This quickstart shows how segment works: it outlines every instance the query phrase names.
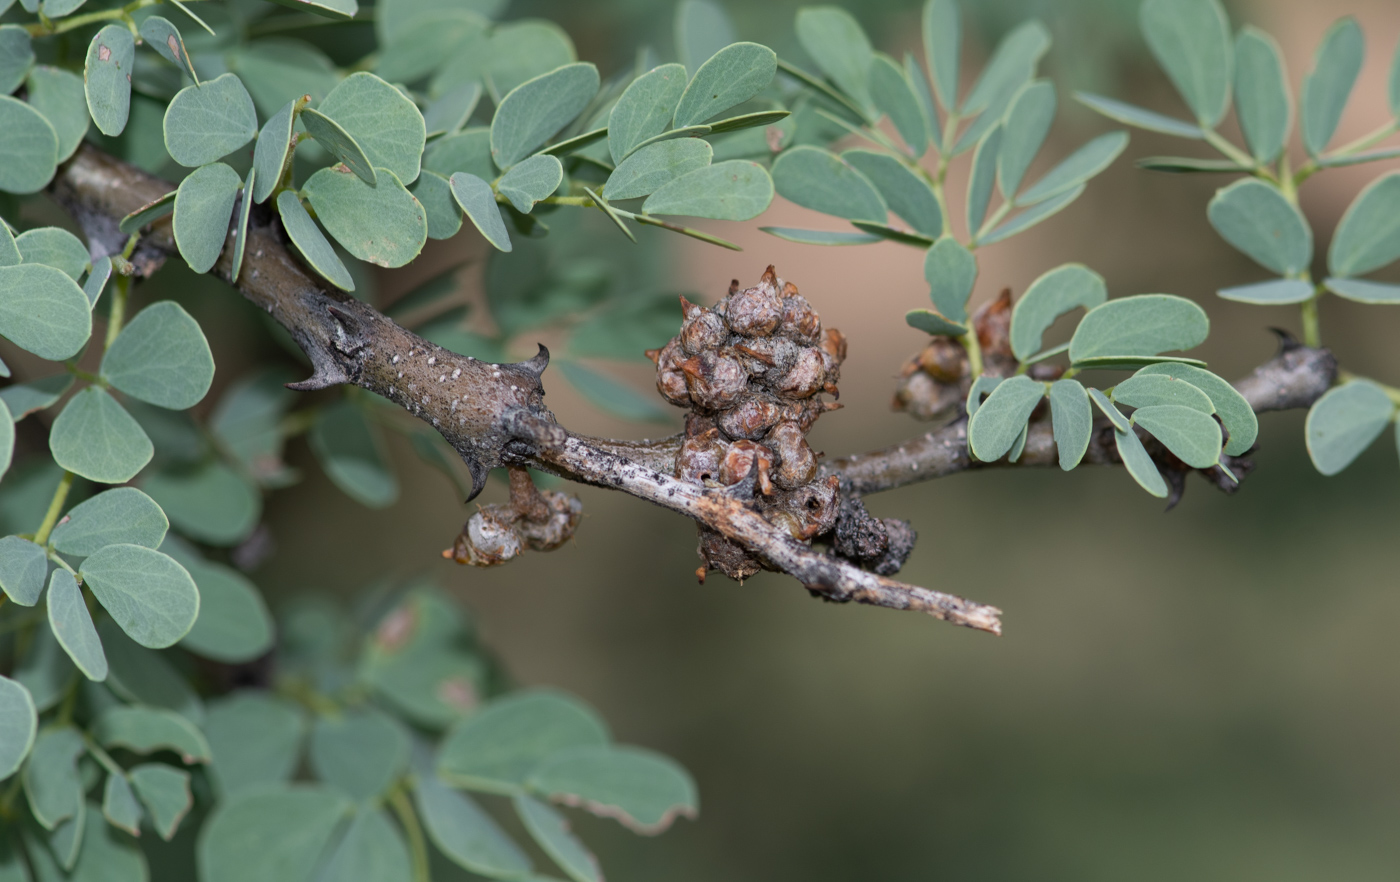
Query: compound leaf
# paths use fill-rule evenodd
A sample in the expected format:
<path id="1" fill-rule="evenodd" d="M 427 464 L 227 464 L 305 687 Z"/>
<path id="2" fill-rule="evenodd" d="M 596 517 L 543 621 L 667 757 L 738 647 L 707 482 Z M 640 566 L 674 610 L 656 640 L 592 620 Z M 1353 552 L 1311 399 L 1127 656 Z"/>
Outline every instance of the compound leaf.
<path id="1" fill-rule="evenodd" d="M 1016 304 L 1013 310 L 1010 327 L 1010 341 L 1013 353 L 1019 361 L 1026 361 L 1041 350 L 1043 332 L 1050 327 L 1058 317 L 1079 306 L 1089 311 L 1107 300 L 1107 289 L 1102 277 L 1081 264 L 1067 264 L 1049 271 L 1035 280 Z"/>
<path id="2" fill-rule="evenodd" d="M 208 272 L 217 261 L 227 239 L 235 201 L 242 182 L 238 174 L 226 164 L 215 162 L 198 169 L 186 177 L 178 187 L 174 205 L 173 231 L 181 255 L 196 273 Z"/>
<path id="3" fill-rule="evenodd" d="M 451 175 L 449 182 L 454 199 L 484 238 L 500 251 L 508 252 L 513 248 L 493 191 L 489 183 L 476 175 L 465 172 L 456 172 Z"/>
<path id="4" fill-rule="evenodd" d="M 210 81 L 182 89 L 171 100 L 165 113 L 163 125 L 165 144 L 174 161 L 188 167 L 201 167 L 218 160 L 248 143 L 257 134 L 257 117 L 252 98 L 236 74 L 226 73 Z"/>
<path id="5" fill-rule="evenodd" d="M 127 123 L 131 101 L 131 82 L 135 53 L 135 43 L 131 33 L 124 25 L 111 24 L 102 28 L 92 39 L 87 51 L 84 72 L 85 95 L 89 111 L 96 126 L 103 134 L 114 137 L 121 134 Z"/>
<path id="6" fill-rule="evenodd" d="M 120 484 L 129 481 L 150 461 L 154 451 L 151 441 L 135 420 L 105 390 L 90 385 L 76 394 L 66 405 L 55 421 L 50 431 L 49 446 L 55 460 L 60 466 L 81 476 L 100 483 Z"/>
<path id="7" fill-rule="evenodd" d="M 89 680 L 100 681 L 107 679 L 108 665 L 101 643 L 80 589 L 72 574 L 61 568 L 54 570 L 50 579 L 47 601 L 49 625 L 59 643 L 78 668 Z"/>
<path id="8" fill-rule="evenodd" d="M 193 580 L 185 569 L 167 555 L 138 545 L 118 544 L 107 546 L 85 560 L 78 571 L 97 599 L 131 638 L 145 647 L 159 649 L 172 645 L 189 632 L 199 612 L 199 593 Z"/>
<path id="9" fill-rule="evenodd" d="M 344 291 L 352 291 L 356 288 L 348 270 L 324 235 L 314 222 L 296 194 L 289 189 L 278 194 L 276 202 L 279 216 L 288 235 L 308 265 L 329 282 Z"/>
<path id="10" fill-rule="evenodd" d="M 1065 471 L 1071 471 L 1082 460 L 1091 438 L 1093 418 L 1087 393 L 1082 385 L 1075 379 L 1054 381 L 1049 392 L 1053 434 L 1057 447 L 1060 468 Z"/>
<path id="11" fill-rule="evenodd" d="M 211 812 L 200 831 L 196 854 L 199 876 L 205 882 L 268 882 L 272 880 L 308 880 L 336 831 L 353 809 L 350 799 L 332 789 L 307 785 L 291 785 L 267 788 L 245 789 L 226 798 Z"/>
<path id="12" fill-rule="evenodd" d="M 1355 380 L 1331 389 L 1315 402 L 1309 411 L 1305 425 L 1305 435 L 1308 452 L 1317 470 L 1324 475 L 1335 475 L 1352 463 L 1384 430 L 1394 416 L 1395 405 L 1378 385 L 1368 380 Z"/>
<path id="13" fill-rule="evenodd" d="M 362 71 L 352 74 L 337 85 L 318 106 L 319 112 L 334 121 L 361 149 L 373 168 L 387 168 L 403 185 L 417 180 L 426 137 L 426 127 L 421 113 L 413 102 L 396 88 L 373 74 Z"/>
<path id="14" fill-rule="evenodd" d="M 1235 43 L 1235 74 L 1234 91 L 1237 116 L 1247 144 L 1254 158 L 1261 163 L 1272 163 L 1282 152 L 1291 124 L 1291 102 L 1280 50 L 1276 41 L 1269 35 L 1251 26 L 1245 26 Z"/>
<path id="15" fill-rule="evenodd" d="M 1144 490 L 1159 498 L 1166 498 L 1168 494 L 1168 487 L 1160 472 L 1135 432 L 1115 429 L 1115 443 L 1119 454 L 1130 475 Z"/>
<path id="16" fill-rule="evenodd" d="M 597 93 L 600 79 L 596 67 L 588 62 L 566 65 L 521 83 L 502 98 L 491 125 L 491 154 L 497 166 L 505 170 L 533 152 L 580 114 Z"/>
<path id="17" fill-rule="evenodd" d="M 345 493 L 368 507 L 381 508 L 392 504 L 398 498 L 399 486 L 382 453 L 382 442 L 360 408 L 350 401 L 342 401 L 323 410 L 310 433 L 311 446 L 327 475 Z"/>
<path id="18" fill-rule="evenodd" d="M 1054 88 L 1049 81 L 1039 80 L 1024 86 L 1011 105 L 1002 126 L 1001 145 L 997 160 L 997 180 L 1003 196 L 1011 201 L 1019 189 L 1025 174 L 1043 144 L 1054 117 L 1057 103 Z"/>
<path id="19" fill-rule="evenodd" d="M 1209 331 L 1209 319 L 1201 308 L 1190 300 L 1168 294 L 1146 294 L 1109 301 L 1090 310 L 1078 326 L 1072 338 L 1069 351 L 1072 363 L 1091 358 L 1114 356 L 1154 356 L 1166 350 L 1184 350 L 1192 348 L 1204 341 Z"/>
<path id="20" fill-rule="evenodd" d="M 1025 376 L 1016 376 L 1005 380 L 997 386 L 969 420 L 967 431 L 971 449 L 978 459 L 987 462 L 994 461 L 1008 452 L 1025 426 L 1032 412 L 1046 394 L 1045 385 Z"/>
<path id="21" fill-rule="evenodd" d="M 76 355 L 86 342 L 91 332 L 91 317 L 88 299 L 76 282 L 60 269 L 42 264 L 22 264 L 0 267 L 0 333 L 20 347 L 48 360 L 59 361 Z"/>
<path id="22" fill-rule="evenodd" d="M 178 304 L 172 301 L 161 301 L 142 310 L 123 329 L 104 355 L 100 374 L 118 389 L 138 399 L 170 409 L 184 409 L 196 405 L 208 391 L 214 374 L 214 362 L 206 339 L 197 322 Z"/>
<path id="23" fill-rule="evenodd" d="M 1220 425 L 1208 414 L 1194 407 L 1175 404 L 1142 406 L 1132 415 L 1132 422 L 1154 436 L 1175 455 L 1192 468 L 1208 468 L 1218 463 L 1222 447 Z"/>
<path id="24" fill-rule="evenodd" d="M 302 191 L 323 226 L 353 256 L 379 266 L 394 268 L 407 264 L 421 252 L 427 237 L 427 215 L 422 205 L 404 186 L 390 167 L 380 169 L 377 185 L 371 186 L 341 166 L 319 169 L 305 184 Z"/>
<path id="25" fill-rule="evenodd" d="M 930 239 L 938 239 L 942 233 L 944 224 L 941 207 L 930 185 L 896 157 L 886 153 L 854 149 L 841 154 L 842 159 L 866 177 L 875 187 L 890 210 L 917 231 Z"/>
<path id="26" fill-rule="evenodd" d="M 643 205 L 644 214 L 683 215 L 722 220 L 749 220 L 762 213 L 771 204 L 775 184 L 762 164 L 746 160 L 730 160 L 694 170 L 664 185 L 651 194 Z"/>
<path id="27" fill-rule="evenodd" d="M 539 154 L 528 158 L 515 165 L 503 175 L 497 184 L 498 192 L 508 198 L 515 209 L 523 214 L 529 214 L 537 203 L 553 194 L 563 180 L 563 167 L 559 159 L 552 155 Z"/>
<path id="28" fill-rule="evenodd" d="M 839 217 L 884 223 L 888 212 L 886 204 L 870 180 L 842 158 L 820 148 L 804 145 L 784 151 L 774 163 L 772 173 L 773 184 L 780 195 L 801 206 Z"/>
<path id="29" fill-rule="evenodd" d="M 318 111 L 309 108 L 302 111 L 300 118 L 307 131 L 316 141 L 369 186 L 374 187 L 377 183 L 377 175 L 374 167 L 357 142 L 336 122 Z"/>
<path id="30" fill-rule="evenodd" d="M 1233 51 L 1229 22 L 1219 0 L 1147 0 L 1140 9 L 1141 28 L 1150 49 L 1200 123 L 1207 128 L 1219 124 L 1228 106 L 1232 77 Z"/>
<path id="31" fill-rule="evenodd" d="M 1209 203 L 1208 214 L 1211 223 L 1226 241 L 1262 265 L 1282 275 L 1295 275 L 1308 267 L 1312 257 L 1313 243 L 1311 230 L 1298 208 L 1275 187 L 1256 179 L 1245 179 L 1219 190 Z"/>
<path id="32" fill-rule="evenodd" d="M 547 799 L 577 805 L 598 816 L 613 818 L 635 832 L 654 834 L 666 829 L 677 816 L 694 817 L 698 814 L 698 796 L 693 779 L 685 770 L 669 758 L 635 747 L 599 745 L 569 748 L 556 753 L 536 768 L 527 781 L 528 790 Z"/>
<path id="33" fill-rule="evenodd" d="M 53 177 L 58 161 L 59 140 L 55 128 L 41 113 L 26 103 L 7 95 L 0 95 L 0 154 L 6 158 L 0 165 L 0 191 L 18 194 L 34 193 L 46 186 Z"/>
<path id="34" fill-rule="evenodd" d="M 1300 126 L 1308 155 L 1316 156 L 1321 153 L 1334 134 L 1349 96 L 1359 74 L 1364 56 L 1364 40 L 1360 27 L 1354 18 L 1347 17 L 1335 22 L 1325 35 L 1315 54 L 1313 68 L 1303 81 L 1300 103 Z"/>
<path id="35" fill-rule="evenodd" d="M 214 545 L 227 546 L 234 545 L 246 538 L 257 524 L 261 513 L 261 497 L 256 486 L 233 469 L 215 459 L 190 469 L 161 469 L 144 478 L 143 488 L 162 508 L 176 528 L 191 538 Z"/>
<path id="36" fill-rule="evenodd" d="M 679 64 L 666 64 L 652 69 L 631 82 L 610 111 L 608 122 L 608 136 L 609 152 L 614 164 L 619 166 L 640 144 L 669 129 L 678 101 L 687 88 L 686 68 Z"/>
<path id="37" fill-rule="evenodd" d="M 1328 253 L 1328 268 L 1334 276 L 1344 277 L 1364 274 L 1388 264 L 1400 257 L 1400 172 L 1391 172 L 1371 182 L 1354 199 L 1339 223 Z"/>
<path id="38" fill-rule="evenodd" d="M 309 747 L 310 766 L 319 779 L 342 790 L 358 801 L 373 799 L 385 793 L 401 776 L 408 763 L 410 745 L 409 738 L 402 725 L 383 712 L 372 709 L 349 711 L 337 718 L 324 717 L 317 720 L 311 732 Z"/>
<path id="39" fill-rule="evenodd" d="M 566 747 L 607 744 L 608 732 L 605 724 L 592 709 L 570 696 L 547 689 L 517 693 L 494 701 L 452 727 L 442 742 L 437 770 L 438 776 L 456 786 L 505 794 L 521 794 L 527 775 L 542 761 Z"/>
<path id="40" fill-rule="evenodd" d="M 603 196 L 610 200 L 620 200 L 647 196 L 674 180 L 710 164 L 713 150 L 708 142 L 699 138 L 682 138 L 656 142 L 635 151 L 622 160 L 610 175 L 603 189 Z"/>
<path id="41" fill-rule="evenodd" d="M 716 53 L 701 65 L 682 94 L 674 112 L 673 125 L 678 128 L 699 124 L 753 97 L 771 82 L 777 70 L 777 56 L 772 49 L 756 43 L 740 42 L 727 46 Z"/>
<path id="42" fill-rule="evenodd" d="M 430 776 L 419 776 L 415 788 L 418 809 L 429 836 L 437 847 L 453 862 L 475 873 L 498 878 L 513 878 L 527 875 L 532 870 L 529 858 L 498 824 L 467 795 L 455 792 Z"/>

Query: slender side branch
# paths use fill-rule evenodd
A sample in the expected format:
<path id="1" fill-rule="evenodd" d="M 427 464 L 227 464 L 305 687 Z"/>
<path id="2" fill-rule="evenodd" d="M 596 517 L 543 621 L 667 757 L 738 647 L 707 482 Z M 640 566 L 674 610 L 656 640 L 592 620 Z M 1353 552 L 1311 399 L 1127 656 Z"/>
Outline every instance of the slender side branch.
<path id="1" fill-rule="evenodd" d="M 544 451 L 533 458 L 533 465 L 578 482 L 613 488 L 693 518 L 756 553 L 766 564 L 798 579 L 811 591 L 833 601 L 860 603 L 926 612 L 945 621 L 1000 634 L 1000 609 L 968 601 L 959 597 L 902 583 L 870 572 L 801 544 L 730 494 L 673 478 L 577 437 L 570 437 L 562 447 Z"/>
<path id="2" fill-rule="evenodd" d="M 867 495 L 975 468 L 1058 465 L 1058 453 L 1048 418 L 1031 423 L 1022 457 L 1015 463 L 984 463 L 972 460 L 968 452 L 965 417 L 945 426 L 887 448 L 833 460 L 824 468 L 841 479 L 843 491 L 857 495 Z M 1283 343 L 1277 355 L 1234 384 L 1256 412 L 1310 407 L 1336 381 L 1338 364 L 1330 351 L 1303 346 L 1284 332 L 1278 332 Z M 1095 421 L 1095 428 L 1083 462 L 1089 464 L 1121 464 L 1109 423 L 1102 416 Z M 1144 439 L 1158 460 L 1171 456 L 1150 438 Z M 1219 480 L 1223 475 L 1213 468 L 1210 475 L 1220 487 L 1233 486 Z M 1235 469 L 1236 458 L 1221 457 L 1238 474 L 1247 469 Z"/>

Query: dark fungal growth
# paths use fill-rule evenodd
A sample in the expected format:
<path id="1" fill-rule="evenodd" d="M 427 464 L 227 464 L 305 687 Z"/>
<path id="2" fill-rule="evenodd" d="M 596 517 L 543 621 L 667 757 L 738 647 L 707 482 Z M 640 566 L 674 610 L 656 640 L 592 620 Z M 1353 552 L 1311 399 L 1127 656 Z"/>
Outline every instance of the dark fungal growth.
<path id="1" fill-rule="evenodd" d="M 741 289 L 736 279 L 725 298 L 710 309 L 680 299 L 685 319 L 679 334 L 661 349 L 647 352 L 657 365 L 657 388 L 669 402 L 689 409 L 684 441 L 676 462 L 676 478 L 711 487 L 723 487 L 752 505 L 770 522 L 783 528 L 799 541 L 807 542 L 834 529 L 838 511 L 838 479 L 819 477 L 818 457 L 805 438 L 820 414 L 840 406 L 823 395 L 837 396 L 840 366 L 846 355 L 845 337 L 834 329 L 823 329 L 818 314 L 792 283 L 781 280 L 770 265 L 756 285 Z M 760 568 L 759 561 L 723 536 L 702 526 L 700 532 L 701 573 L 714 568 L 737 580 L 751 576 Z"/>

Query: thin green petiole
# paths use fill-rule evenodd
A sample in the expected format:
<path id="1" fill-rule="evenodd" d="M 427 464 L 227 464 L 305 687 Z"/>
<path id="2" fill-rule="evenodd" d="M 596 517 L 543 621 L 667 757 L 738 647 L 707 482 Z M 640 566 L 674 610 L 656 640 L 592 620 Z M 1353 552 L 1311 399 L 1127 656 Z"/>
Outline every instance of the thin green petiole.
<path id="1" fill-rule="evenodd" d="M 44 518 L 34 536 L 35 545 L 46 546 L 52 531 L 57 522 L 74 480 L 74 474 L 69 471 L 65 471 L 55 492 Z"/>
<path id="2" fill-rule="evenodd" d="M 1303 333 L 1303 341 L 1306 346 L 1313 348 L 1321 348 L 1321 343 L 1318 306 L 1321 288 L 1310 299 L 1301 303 L 1301 313 Z"/>
<path id="3" fill-rule="evenodd" d="M 402 781 L 389 794 L 388 801 L 398 818 L 408 840 L 414 882 L 430 882 L 429 860 L 425 837 L 416 813 L 407 796 Z"/>

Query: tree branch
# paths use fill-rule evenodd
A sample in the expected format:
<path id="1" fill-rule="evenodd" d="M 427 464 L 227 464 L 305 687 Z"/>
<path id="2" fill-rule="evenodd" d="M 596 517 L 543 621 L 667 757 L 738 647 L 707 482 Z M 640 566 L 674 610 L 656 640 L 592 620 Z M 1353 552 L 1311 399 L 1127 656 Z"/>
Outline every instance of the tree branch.
<path id="1" fill-rule="evenodd" d="M 965 416 L 943 427 L 883 449 L 832 460 L 824 468 L 841 479 L 843 491 L 857 495 L 867 495 L 976 468 L 1058 465 L 1058 455 L 1048 417 L 1031 423 L 1023 453 L 1016 463 L 973 461 L 968 453 Z M 1310 407 L 1335 382 L 1338 362 L 1329 350 L 1304 347 L 1286 333 L 1278 330 L 1282 343 L 1277 355 L 1234 384 L 1256 412 Z M 1096 419 L 1089 446 L 1082 462 L 1089 464 L 1121 465 L 1110 422 L 1101 416 Z M 1180 479 L 1187 469 L 1150 436 L 1141 436 L 1153 458 Z M 1222 456 L 1222 461 L 1240 477 L 1251 468 L 1243 458 Z M 1235 487 L 1218 469 L 1209 469 L 1206 475 L 1223 490 Z"/>
<path id="2" fill-rule="evenodd" d="M 999 610 L 947 594 L 893 581 L 799 542 L 725 490 L 683 482 L 657 469 L 673 470 L 677 441 L 645 442 L 605 441 L 569 435 L 544 406 L 540 377 L 549 359 L 544 347 L 536 358 L 514 365 L 491 364 L 443 349 L 402 328 L 366 304 L 324 286 L 294 258 L 274 217 L 258 208 L 250 221 L 243 265 L 236 280 L 231 277 L 231 249 L 227 247 L 213 271 L 286 328 L 313 362 L 313 376 L 291 387 L 306 390 L 349 382 L 380 394 L 433 425 L 463 458 L 472 472 L 475 496 L 489 469 L 501 465 L 532 465 L 574 480 L 621 491 L 688 516 L 741 545 L 770 567 L 794 576 L 813 593 L 835 602 L 854 602 L 926 612 L 945 621 L 1000 634 Z M 59 172 L 50 192 L 82 225 L 94 252 L 118 253 L 127 238 L 116 228 L 120 218 L 168 193 L 173 186 L 85 144 Z M 155 222 L 133 261 L 138 273 L 150 274 L 176 249 L 167 220 Z"/>
<path id="3" fill-rule="evenodd" d="M 789 574 L 824 599 L 923 611 L 943 620 L 1000 634 L 999 610 L 944 593 L 898 582 L 800 542 L 749 507 L 733 489 L 710 488 L 672 478 L 681 437 L 635 441 L 577 437 L 559 426 L 544 405 L 540 378 L 549 358 L 546 350 L 525 363 L 496 365 L 445 350 L 404 329 L 369 306 L 323 284 L 297 261 L 271 212 L 255 207 L 243 267 L 234 281 L 229 247 L 213 270 L 286 328 L 311 359 L 314 375 L 291 388 L 310 390 L 348 382 L 378 393 L 434 426 L 463 458 L 473 477 L 473 498 L 480 490 L 491 467 L 530 465 L 575 481 L 628 493 L 694 519 L 747 549 L 768 567 Z M 173 186 L 85 144 L 60 171 L 50 190 L 84 228 L 94 253 L 118 253 L 127 240 L 117 227 L 120 218 L 169 192 Z M 843 497 L 851 499 L 971 469 L 1009 464 L 975 462 L 968 456 L 965 417 L 886 449 L 831 460 L 822 472 L 839 479 Z M 1338 366 L 1329 351 L 1304 347 L 1285 335 L 1280 353 L 1235 385 L 1257 412 L 1309 406 L 1334 383 Z M 149 276 L 176 248 L 168 221 L 154 223 L 131 260 L 137 272 Z M 1059 464 L 1049 420 L 1034 420 L 1017 467 Z M 1098 419 L 1084 463 L 1121 464 L 1108 422 Z M 1150 437 L 1145 443 L 1179 496 L 1188 469 Z M 1225 457 L 1224 462 L 1240 476 L 1251 468 L 1247 460 Z M 1234 488 L 1219 469 L 1209 469 L 1206 476 L 1225 490 Z"/>

